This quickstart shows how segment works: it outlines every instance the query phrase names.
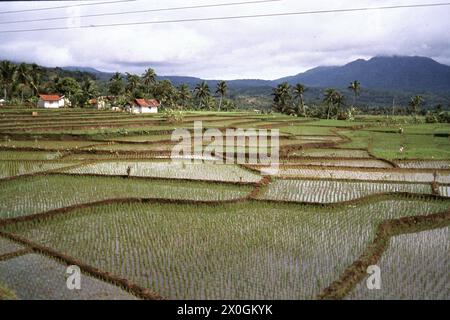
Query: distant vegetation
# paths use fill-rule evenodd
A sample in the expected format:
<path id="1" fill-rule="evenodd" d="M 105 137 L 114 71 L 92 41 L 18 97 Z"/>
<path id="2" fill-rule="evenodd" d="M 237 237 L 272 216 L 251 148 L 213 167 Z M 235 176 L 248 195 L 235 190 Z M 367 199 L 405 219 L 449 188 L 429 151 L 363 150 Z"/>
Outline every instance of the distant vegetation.
<path id="1" fill-rule="evenodd" d="M 76 67 L 64 68 L 49 68 L 27 63 L 16 64 L 9 61 L 0 61 L 0 85 L 2 90 L 0 97 L 7 101 L 2 104 L 35 106 L 38 99 L 38 93 L 56 93 L 65 95 L 71 102 L 72 107 L 89 107 L 89 99 L 107 95 L 114 96 L 113 106 L 121 106 L 135 98 L 154 98 L 160 100 L 163 109 L 186 110 L 217 110 L 226 111 L 239 109 L 246 110 L 257 110 L 262 113 L 273 112 L 280 112 L 301 117 L 311 117 L 345 119 L 352 119 L 356 113 L 384 115 L 426 115 L 429 122 L 447 122 L 450 94 L 439 92 L 380 91 L 367 88 L 365 82 L 357 80 L 347 83 L 348 87 L 337 87 L 324 88 L 312 87 L 300 82 L 294 83 L 292 77 L 274 87 L 277 81 L 249 80 L 215 81 L 189 77 L 162 77 L 157 75 L 153 69 L 149 68 L 141 75 L 129 73 L 103 73 L 89 68 L 78 71 Z M 320 68 L 321 74 L 330 68 Z"/>

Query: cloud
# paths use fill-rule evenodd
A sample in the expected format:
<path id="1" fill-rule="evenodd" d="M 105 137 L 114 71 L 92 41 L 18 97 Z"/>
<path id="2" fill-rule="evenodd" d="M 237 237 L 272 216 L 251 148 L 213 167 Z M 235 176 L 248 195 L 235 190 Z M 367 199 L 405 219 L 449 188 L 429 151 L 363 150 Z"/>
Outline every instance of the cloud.
<path id="1" fill-rule="evenodd" d="M 298 73 L 319 65 L 340 65 L 359 58 L 367 58 L 378 55 L 421 55 L 431 57 L 442 63 L 450 64 L 450 34 L 449 7 L 405 9 L 351 13 L 336 13 L 219 21 L 145 25 L 121 27 L 81 29 L 9 34 L 0 34 L 0 57 L 18 61 L 36 62 L 48 66 L 76 65 L 93 67 L 104 71 L 141 72 L 150 66 L 160 75 L 189 75 L 212 79 L 253 78 L 271 79 Z M 362 0 L 357 2 L 324 0 L 312 1 L 283 0 L 279 2 L 228 7 L 155 12 L 53 22 L 0 25 L 0 30 L 60 26 L 69 23 L 93 24 L 148 21 L 271 13 L 278 12 L 332 9 L 400 4 L 411 4 L 411 0 L 380 0 L 376 1 Z M 76 10 L 57 10 L 43 11 L 38 15 L 28 13 L 7 15 L 8 20 L 38 17 L 52 17 L 70 14 L 89 14 L 228 2 L 228 0 L 194 1 L 169 0 L 165 1 L 138 1 L 127 4 L 81 7 Z M 20 2 L 3 4 L 3 11 L 41 6 L 45 4 Z"/>

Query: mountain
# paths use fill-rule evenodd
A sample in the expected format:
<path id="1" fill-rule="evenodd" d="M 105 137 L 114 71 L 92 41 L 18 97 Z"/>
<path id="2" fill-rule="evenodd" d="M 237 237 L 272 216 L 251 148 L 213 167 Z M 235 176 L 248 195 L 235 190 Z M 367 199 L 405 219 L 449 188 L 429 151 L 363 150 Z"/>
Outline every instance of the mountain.
<path id="1" fill-rule="evenodd" d="M 450 92 L 450 66 L 441 64 L 430 58 L 414 56 L 378 56 L 367 60 L 359 59 L 342 66 L 320 66 L 299 74 L 274 80 L 247 79 L 227 80 L 229 88 L 238 91 L 248 91 L 255 87 L 259 92 L 263 88 L 271 88 L 285 81 L 291 84 L 301 83 L 309 87 L 327 88 L 325 87 L 346 88 L 351 81 L 358 80 L 364 89 L 368 89 L 388 91 L 433 92 Z M 158 80 L 169 80 L 176 86 L 186 82 L 191 88 L 202 81 L 206 81 L 210 87 L 214 87 L 219 80 L 205 80 L 196 77 L 182 76 L 158 76 Z M 97 80 L 109 80 L 113 73 L 103 72 L 90 67 L 69 66 L 61 68 L 65 70 L 91 73 Z"/>
<path id="2" fill-rule="evenodd" d="M 359 59 L 342 66 L 322 67 L 318 67 L 296 75 L 275 80 L 276 84 L 286 81 L 291 84 L 302 83 L 311 87 L 331 87 L 344 88 L 348 86 L 351 81 L 358 80 L 364 88 L 371 89 L 397 91 L 414 91 L 423 92 L 428 91 L 433 92 L 446 91 L 450 91 L 450 66 L 439 63 L 430 58 L 413 56 L 415 57 L 395 56 L 390 57 L 380 56 L 367 60 Z"/>

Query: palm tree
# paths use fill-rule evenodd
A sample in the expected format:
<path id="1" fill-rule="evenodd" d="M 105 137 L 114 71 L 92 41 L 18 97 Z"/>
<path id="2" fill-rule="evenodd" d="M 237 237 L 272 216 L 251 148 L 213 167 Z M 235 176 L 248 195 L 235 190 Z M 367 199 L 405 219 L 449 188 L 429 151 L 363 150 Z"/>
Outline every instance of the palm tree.
<path id="1" fill-rule="evenodd" d="M 13 87 L 13 83 L 15 82 L 16 69 L 16 65 L 15 65 L 9 61 L 5 60 L 0 62 L 0 81 L 2 86 L 4 90 L 4 99 L 7 100 L 7 96 L 11 93 Z"/>
<path id="2" fill-rule="evenodd" d="M 186 103 L 190 98 L 191 100 L 191 93 L 187 84 L 183 84 L 179 87 L 178 92 L 178 96 L 181 101 L 181 104 L 184 109 L 186 107 Z"/>
<path id="3" fill-rule="evenodd" d="M 294 113 L 293 112 L 291 105 L 292 96 L 291 95 L 291 89 L 290 85 L 286 82 L 285 82 L 281 84 L 279 84 L 275 89 L 274 87 L 272 95 L 274 96 L 273 106 L 276 111 L 288 114 Z"/>
<path id="4" fill-rule="evenodd" d="M 423 97 L 419 95 L 417 95 L 412 97 L 409 103 L 409 105 L 412 109 L 413 114 L 416 115 L 420 112 L 420 108 L 423 101 Z"/>
<path id="5" fill-rule="evenodd" d="M 35 95 L 37 95 L 39 91 L 38 89 L 40 82 L 41 78 L 42 70 L 37 64 L 33 63 L 30 68 L 30 84 L 32 88 L 34 96 Z"/>
<path id="6" fill-rule="evenodd" d="M 205 107 L 207 106 L 207 100 L 209 99 L 210 95 L 210 90 L 208 84 L 204 81 L 199 84 L 197 84 L 194 90 L 195 96 L 197 98 L 200 100 L 200 109 L 202 106 Z"/>
<path id="7" fill-rule="evenodd" d="M 126 75 L 127 79 L 127 83 L 126 90 L 131 97 L 140 86 L 141 84 L 141 79 L 138 75 L 132 74 L 131 74 L 127 72 Z"/>
<path id="8" fill-rule="evenodd" d="M 96 97 L 98 93 L 98 89 L 97 88 L 96 83 L 94 80 L 87 78 L 82 82 L 81 89 L 84 95 L 89 99 Z"/>
<path id="9" fill-rule="evenodd" d="M 334 96 L 334 104 L 336 107 L 338 114 L 341 107 L 345 105 L 345 96 L 343 95 L 338 91 L 337 90 Z"/>
<path id="10" fill-rule="evenodd" d="M 111 78 L 110 78 L 108 86 L 108 92 L 113 95 L 116 96 L 118 96 L 122 94 L 124 89 L 124 84 L 122 80 L 123 79 L 122 75 L 118 72 L 115 72 Z"/>
<path id="11" fill-rule="evenodd" d="M 23 63 L 22 63 L 17 67 L 16 72 L 16 79 L 21 89 L 21 102 L 23 103 L 24 92 L 24 88 L 29 87 L 31 81 L 30 80 L 30 70 L 27 64 Z"/>
<path id="12" fill-rule="evenodd" d="M 355 106 L 357 97 L 359 96 L 360 92 L 360 83 L 356 80 L 352 82 L 351 82 L 349 86 L 348 87 L 349 90 L 353 92 L 353 106 Z"/>
<path id="13" fill-rule="evenodd" d="M 142 77 L 144 85 L 145 85 L 147 93 L 151 92 L 150 91 L 151 86 L 155 84 L 156 82 L 156 75 L 155 71 L 151 68 L 147 68 L 149 69 L 145 70 L 143 77 Z"/>
<path id="14" fill-rule="evenodd" d="M 220 96 L 220 98 L 218 110 L 220 111 L 223 99 L 227 91 L 227 83 L 224 81 L 219 81 L 217 84 L 216 94 L 217 92 Z"/>
<path id="15" fill-rule="evenodd" d="M 336 90 L 332 88 L 330 88 L 326 90 L 324 94 L 324 98 L 323 100 L 327 105 L 328 106 L 327 111 L 327 119 L 329 119 L 332 107 L 334 106 L 334 97 L 336 93 Z"/>
<path id="16" fill-rule="evenodd" d="M 300 115 L 300 110 L 304 117 L 306 117 L 306 113 L 304 104 L 304 100 L 303 95 L 306 90 L 306 87 L 303 85 L 299 83 L 295 85 L 293 89 L 294 97 L 299 101 L 297 109 L 297 115 Z"/>
<path id="17" fill-rule="evenodd" d="M 112 77 L 111 77 L 109 81 L 112 82 L 117 81 L 121 81 L 123 78 L 121 74 L 122 73 L 116 72 L 115 72 Z"/>

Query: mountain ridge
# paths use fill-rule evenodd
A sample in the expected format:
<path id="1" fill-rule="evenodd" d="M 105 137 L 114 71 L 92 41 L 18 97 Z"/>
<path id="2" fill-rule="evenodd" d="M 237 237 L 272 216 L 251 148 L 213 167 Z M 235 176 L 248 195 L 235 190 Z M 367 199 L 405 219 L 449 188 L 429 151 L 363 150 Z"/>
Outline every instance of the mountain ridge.
<path id="1" fill-rule="evenodd" d="M 319 66 L 298 74 L 273 80 L 253 79 L 243 79 L 227 80 L 229 87 L 235 89 L 245 89 L 257 87 L 273 87 L 285 81 L 290 84 L 301 83 L 307 86 L 322 88 L 327 87 L 346 88 L 351 81 L 358 80 L 364 88 L 370 89 L 400 91 L 417 91 L 444 92 L 450 91 L 450 66 L 439 63 L 431 58 L 418 56 L 376 56 L 367 60 L 361 59 L 354 60 L 342 66 Z M 185 82 L 192 87 L 204 80 L 210 85 L 214 85 L 220 80 L 205 80 L 198 77 L 186 76 L 157 76 L 161 80 L 170 80 L 175 86 Z M 83 67 L 69 66 L 61 69 L 66 70 L 88 72 L 95 75 L 100 80 L 108 80 L 113 73 L 99 71 L 90 67 Z"/>

